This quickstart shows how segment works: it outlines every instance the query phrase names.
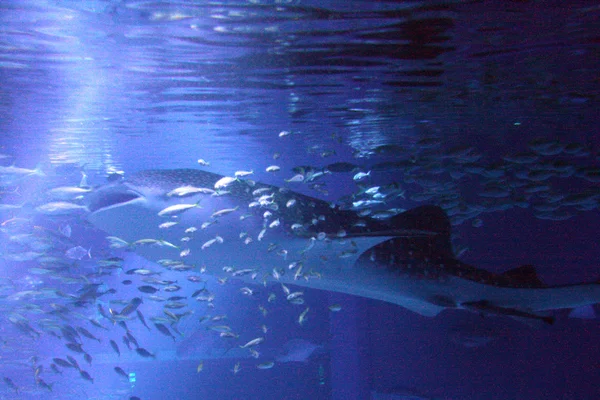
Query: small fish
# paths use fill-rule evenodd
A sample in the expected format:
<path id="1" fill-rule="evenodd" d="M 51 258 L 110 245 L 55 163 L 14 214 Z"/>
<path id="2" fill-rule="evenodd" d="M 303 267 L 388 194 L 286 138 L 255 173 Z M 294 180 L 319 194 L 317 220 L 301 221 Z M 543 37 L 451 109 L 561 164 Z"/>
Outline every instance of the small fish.
<path id="1" fill-rule="evenodd" d="M 140 346 L 139 345 L 137 339 L 132 335 L 130 331 L 127 331 L 126 335 L 124 338 L 126 337 L 128 341 L 132 343 L 136 348 Z"/>
<path id="2" fill-rule="evenodd" d="M 109 247 L 117 249 L 122 248 L 126 248 L 130 246 L 130 244 L 122 239 L 119 238 L 114 236 L 107 236 L 106 239 L 107 239 L 109 243 Z"/>
<path id="3" fill-rule="evenodd" d="M 113 349 L 118 355 L 120 357 L 121 354 L 119 348 L 117 344 L 114 340 L 110 339 L 112 340 L 109 341 L 111 346 Z"/>
<path id="4" fill-rule="evenodd" d="M 172 341 L 176 341 L 176 338 L 169 330 L 165 325 L 158 323 L 154 323 L 155 327 L 157 328 L 159 332 L 166 336 L 170 337 L 174 340 Z"/>
<path id="5" fill-rule="evenodd" d="M 374 186 L 369 188 L 364 191 L 365 194 L 374 195 L 378 193 L 381 187 L 379 186 Z"/>
<path id="6" fill-rule="evenodd" d="M 159 212 L 158 215 L 162 217 L 167 216 L 175 216 L 183 213 L 184 212 L 193 208 L 201 208 L 198 201 L 198 203 L 190 204 L 181 203 L 183 204 L 177 204 L 167 207 Z"/>
<path id="7" fill-rule="evenodd" d="M 342 307 L 340 304 L 333 304 L 329 306 L 328 309 L 333 312 L 337 312 L 341 311 Z"/>
<path id="8" fill-rule="evenodd" d="M 216 237 L 204 243 L 201 247 L 202 250 L 204 250 L 209 247 L 216 243 L 223 243 L 223 238 L 217 235 Z"/>
<path id="9" fill-rule="evenodd" d="M 61 187 L 57 187 L 52 189 L 47 193 L 54 199 L 61 200 L 74 200 L 92 191 L 92 189 L 88 187 L 66 186 Z"/>
<path id="10" fill-rule="evenodd" d="M 118 367 L 114 367 L 115 372 L 120 375 L 124 377 L 125 378 L 129 379 L 129 375 L 121 368 L 117 366 Z"/>
<path id="11" fill-rule="evenodd" d="M 231 328 L 227 325 L 212 325 L 214 326 L 209 326 L 205 329 L 210 330 L 217 332 L 227 332 L 231 331 Z"/>
<path id="12" fill-rule="evenodd" d="M 54 384 L 48 384 L 42 379 L 38 377 L 36 380 L 37 385 L 45 389 L 47 389 L 50 391 L 52 391 L 52 385 Z"/>
<path id="13" fill-rule="evenodd" d="M 359 181 L 365 179 L 366 177 L 370 177 L 371 170 L 367 172 L 359 172 L 354 175 L 353 180 L 355 181 Z"/>
<path id="14" fill-rule="evenodd" d="M 68 343 L 67 342 L 66 347 L 75 352 L 82 353 L 84 353 L 84 351 L 81 346 L 83 346 L 79 343 Z"/>
<path id="15" fill-rule="evenodd" d="M 233 212 L 239 209 L 239 206 L 238 206 L 234 208 L 224 209 L 215 212 L 210 216 L 213 218 L 221 217 L 222 216 Z"/>
<path id="16" fill-rule="evenodd" d="M 257 365 L 257 368 L 260 369 L 264 370 L 274 368 L 272 367 L 276 364 L 272 361 L 267 362 L 263 363 Z"/>
<path id="17" fill-rule="evenodd" d="M 140 347 L 138 347 L 137 349 L 136 347 L 136 352 L 141 356 L 146 358 L 150 357 L 155 358 L 156 356 L 145 349 Z"/>
<path id="18" fill-rule="evenodd" d="M 211 195 L 215 193 L 214 189 L 205 188 L 190 186 L 183 186 L 175 189 L 166 194 L 169 197 L 175 196 L 180 197 L 184 197 L 193 195 L 198 193 L 203 194 Z"/>
<path id="19" fill-rule="evenodd" d="M 236 171 L 234 174 L 234 176 L 239 178 L 242 177 L 248 176 L 253 174 L 253 170 L 248 171 L 240 170 L 241 171 Z"/>
<path id="20" fill-rule="evenodd" d="M 197 368 L 197 373 L 200 373 L 203 369 L 204 362 L 201 360 L 198 365 Z"/>
<path id="21" fill-rule="evenodd" d="M 261 241 L 264 237 L 267 231 L 267 230 L 268 229 L 264 228 L 259 232 L 259 234 L 257 238 L 258 241 Z"/>
<path id="22" fill-rule="evenodd" d="M 48 216 L 58 216 L 77 215 L 89 212 L 89 210 L 86 206 L 82 206 L 77 204 L 66 202 L 52 202 L 36 207 L 35 211 Z"/>
<path id="23" fill-rule="evenodd" d="M 235 374 L 237 374 L 241 369 L 240 362 L 237 362 L 234 366 L 233 370 L 231 371 Z"/>
<path id="24" fill-rule="evenodd" d="M 206 229 L 210 226 L 217 222 L 218 221 L 210 220 L 212 221 L 208 221 L 201 224 L 201 229 Z"/>
<path id="25" fill-rule="evenodd" d="M 304 175 L 300 174 L 297 174 L 292 177 L 293 178 L 287 179 L 284 181 L 290 183 L 303 182 L 305 178 Z"/>
<path id="26" fill-rule="evenodd" d="M 198 159 L 197 162 L 199 165 L 204 166 L 209 166 L 210 164 L 209 162 L 203 159 Z"/>
<path id="27" fill-rule="evenodd" d="M 144 293 L 154 294 L 155 293 L 159 291 L 160 290 L 152 286 L 147 285 L 143 285 L 143 286 L 138 287 L 138 290 Z"/>
<path id="28" fill-rule="evenodd" d="M 300 315 L 298 319 L 298 321 L 299 325 L 303 325 L 306 320 L 306 316 L 310 308 L 308 306 Z"/>
<path id="29" fill-rule="evenodd" d="M 142 313 L 138 310 L 136 310 L 136 313 L 139 319 L 145 327 L 149 330 L 150 330 L 149 326 L 148 326 L 144 317 Z"/>
<path id="30" fill-rule="evenodd" d="M 385 204 L 385 202 L 380 200 L 360 200 L 352 203 L 352 209 L 359 209 L 376 205 Z"/>
<path id="31" fill-rule="evenodd" d="M 259 337 L 252 340 L 243 345 L 238 346 L 243 349 L 253 347 L 263 342 L 264 342 L 265 338 L 263 337 Z"/>
<path id="32" fill-rule="evenodd" d="M 246 269 L 242 269 L 235 271 L 232 272 L 232 276 L 241 276 L 249 274 L 255 272 L 255 269 L 251 269 L 247 268 Z"/>
<path id="33" fill-rule="evenodd" d="M 301 296 L 303 296 L 303 292 L 295 292 L 288 294 L 286 298 L 289 301 L 293 300 Z"/>
<path id="34" fill-rule="evenodd" d="M 280 170 L 280 167 L 275 165 L 271 165 L 266 168 L 266 172 L 276 172 Z"/>
<path id="35" fill-rule="evenodd" d="M 83 370 L 80 370 L 80 374 L 82 378 L 89 381 L 93 383 L 94 381 L 94 379 L 90 376 L 88 372 Z"/>
<path id="36" fill-rule="evenodd" d="M 164 240 L 150 239 L 141 239 L 132 243 L 131 246 L 135 246 L 146 245 L 162 247 L 168 247 L 176 249 L 179 249 L 179 247 L 169 242 Z"/>
<path id="37" fill-rule="evenodd" d="M 214 189 L 218 190 L 219 189 L 223 189 L 230 185 L 232 183 L 238 180 L 237 179 L 236 177 L 224 177 L 220 179 L 214 184 Z"/>
<path id="38" fill-rule="evenodd" d="M 91 259 L 91 248 L 86 250 L 86 249 L 81 246 L 76 246 L 66 251 L 65 254 L 68 258 L 75 260 L 79 260 L 83 259 L 86 255 Z"/>
<path id="39" fill-rule="evenodd" d="M 98 341 L 100 344 L 101 340 L 100 339 L 96 337 L 90 332 L 86 329 L 82 327 L 77 327 L 76 330 L 84 336 L 90 339 Z"/>
<path id="40" fill-rule="evenodd" d="M 236 339 L 240 336 L 232 332 L 222 332 L 218 335 L 222 338 L 231 338 Z"/>
<path id="41" fill-rule="evenodd" d="M 291 199 L 286 202 L 286 208 L 290 208 L 294 206 L 296 204 L 296 200 L 295 199 Z"/>
<path id="42" fill-rule="evenodd" d="M 69 355 L 67 355 L 67 358 L 70 363 L 78 370 L 82 370 L 81 369 L 76 359 Z"/>
<path id="43" fill-rule="evenodd" d="M 159 225 L 159 229 L 167 229 L 174 226 L 178 224 L 180 222 L 168 221 L 170 222 L 165 222 Z"/>
<path id="44" fill-rule="evenodd" d="M 136 311 L 138 306 L 143 303 L 143 300 L 139 297 L 134 297 L 121 311 L 119 314 L 122 315 L 128 315 L 130 314 L 134 311 Z"/>

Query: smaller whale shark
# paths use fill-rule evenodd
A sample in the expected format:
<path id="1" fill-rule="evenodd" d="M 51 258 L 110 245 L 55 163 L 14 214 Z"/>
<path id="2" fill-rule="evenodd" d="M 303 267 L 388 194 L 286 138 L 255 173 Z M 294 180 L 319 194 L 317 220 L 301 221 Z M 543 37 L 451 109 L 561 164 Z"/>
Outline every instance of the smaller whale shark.
<path id="1" fill-rule="evenodd" d="M 599 282 L 551 286 L 540 281 L 533 266 L 524 265 L 501 274 L 492 273 L 464 263 L 455 257 L 450 243 L 451 225 L 443 210 L 435 206 L 420 206 L 383 221 L 361 218 L 357 213 L 287 189 L 193 169 L 142 171 L 126 179 L 95 190 L 87 196 L 88 218 L 92 224 L 126 243 L 169 243 L 173 246 L 132 246 L 137 253 L 152 261 L 182 258 L 186 264 L 202 266 L 206 273 L 219 278 L 234 278 L 257 283 L 269 281 L 349 294 L 393 303 L 425 316 L 434 316 L 446 309 L 464 309 L 483 314 L 498 314 L 553 323 L 553 319 L 544 313 L 548 310 L 574 308 L 600 302 L 600 286 Z M 188 197 L 181 198 L 169 194 L 188 187 L 201 188 Z M 183 228 L 199 227 L 192 240 L 182 244 Z M 166 221 L 179 223 L 170 229 L 159 228 Z M 238 271 L 253 271 L 249 275 Z M 176 219 L 169 215 L 176 211 Z M 220 191 L 214 189 L 226 184 Z"/>

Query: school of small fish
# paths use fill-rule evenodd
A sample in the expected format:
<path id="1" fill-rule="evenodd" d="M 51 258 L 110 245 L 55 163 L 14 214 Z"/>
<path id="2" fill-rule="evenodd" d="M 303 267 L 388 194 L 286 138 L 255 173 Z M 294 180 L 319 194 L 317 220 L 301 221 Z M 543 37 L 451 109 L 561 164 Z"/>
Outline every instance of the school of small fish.
<path id="1" fill-rule="evenodd" d="M 211 333 L 245 351 L 257 361 L 252 368 L 241 368 L 248 360 L 233 361 L 231 369 L 234 375 L 255 370 L 267 370 L 276 366 L 275 361 L 262 359 L 259 347 L 269 340 L 270 327 L 259 321 L 257 327 L 247 331 L 229 322 L 224 314 L 212 315 L 219 299 L 211 291 L 202 266 L 184 263 L 190 251 L 185 245 L 212 225 L 217 226 L 228 218 L 246 218 L 250 210 L 260 209 L 266 222 L 257 236 L 240 231 L 240 243 L 268 240 L 268 231 L 279 228 L 283 221 L 273 217 L 275 212 L 274 193 L 258 186 L 252 191 L 253 199 L 245 209 L 237 207 L 214 210 L 210 220 L 198 226 L 184 226 L 180 243 L 171 243 L 158 238 L 146 238 L 131 242 L 112 236 L 106 237 L 106 248 L 93 249 L 81 239 L 83 230 L 88 228 L 80 220 L 89 211 L 81 199 L 95 189 L 87 184 L 87 176 L 70 186 L 52 184 L 51 172 L 41 168 L 29 169 L 12 166 L 0 166 L 2 189 L 0 209 L 1 259 L 15 270 L 24 269 L 28 279 L 16 275 L 0 278 L 1 306 L 16 337 L 5 338 L 0 354 L 8 349 L 28 357 L 33 379 L 26 381 L 16 376 L 4 377 L 5 385 L 18 394 L 31 382 L 48 392 L 63 379 L 77 377 L 94 385 L 94 378 L 84 369 L 93 363 L 92 343 L 113 352 L 117 361 L 126 350 L 143 358 L 160 358 L 160 349 L 152 350 L 152 343 L 140 343 L 136 337 L 138 330 L 147 330 L 176 342 L 182 339 L 180 322 L 196 317 Z M 401 155 L 393 162 L 374 163 L 369 166 L 340 162 L 321 167 L 298 166 L 288 175 L 278 165 L 253 166 L 224 177 L 208 188 L 195 187 L 188 183 L 171 191 L 168 196 L 182 199 L 182 203 L 161 210 L 157 215 L 166 218 L 160 229 L 178 229 L 180 224 L 176 217 L 193 209 L 203 207 L 202 203 L 185 202 L 186 197 L 200 193 L 206 196 L 225 196 L 234 182 L 247 181 L 259 170 L 281 176 L 282 186 L 303 185 L 326 196 L 326 180 L 333 174 L 355 184 L 355 192 L 337 200 L 338 205 L 355 211 L 360 217 L 384 220 L 403 212 L 408 204 L 437 204 L 446 211 L 455 225 L 470 221 L 473 227 L 483 226 L 486 213 L 518 207 L 529 209 L 539 219 L 564 220 L 582 212 L 598 209 L 600 197 L 600 170 L 591 159 L 596 158 L 585 144 L 542 139 L 531 140 L 527 151 L 504 155 L 501 161 L 487 164 L 473 146 L 446 149 L 438 138 L 423 138 L 421 147 L 404 161 Z M 283 300 L 292 307 L 298 326 L 309 326 L 312 314 L 322 312 L 339 312 L 344 308 L 339 304 L 324 305 L 321 309 L 303 306 L 305 293 L 280 283 L 278 289 L 259 290 L 268 283 L 278 282 L 285 268 L 262 271 L 244 266 L 223 266 L 224 276 L 216 284 L 227 285 L 241 276 L 256 278 L 256 284 L 239 288 L 238 295 L 260 303 L 258 310 L 264 318 L 271 310 L 271 304 Z M 124 252 L 140 246 L 177 249 L 180 259 L 163 259 L 153 268 L 142 267 L 125 270 Z M 48 358 L 42 358 L 26 349 L 26 344 L 43 337 L 63 344 L 63 350 Z M 296 279 L 318 279 L 320 273 L 298 262 L 287 262 Z M 231 251 L 229 244 L 217 233 L 204 239 L 201 250 Z M 122 274 L 120 285 L 135 285 L 138 295 L 128 298 L 121 297 L 120 287 L 107 278 Z M 30 199 L 17 189 L 33 180 L 43 189 Z M 577 190 L 561 191 L 559 181 L 567 178 L 577 181 Z M 396 181 L 388 184 L 379 180 L 377 174 L 395 170 Z M 479 188 L 475 198 L 462 196 L 463 184 Z M 294 230 L 302 230 L 304 221 L 284 221 Z M 381 146 L 374 154 L 401 151 L 391 146 Z M 127 380 L 128 372 L 115 364 L 113 372 Z M 210 368 L 210 362 L 203 360 L 197 364 L 196 373 Z M 287 252 L 274 246 L 268 251 L 277 251 L 285 263 Z M 284 205 L 292 210 L 299 200 L 291 198 Z M 284 141 L 292 132 L 282 130 L 278 135 Z M 198 158 L 200 167 L 210 166 L 210 162 Z M 325 239 L 320 234 L 307 246 L 307 252 L 315 241 Z M 351 248 L 339 257 L 350 256 L 356 251 Z M 337 235 L 341 238 L 347 234 L 341 229 Z M 197 285 L 195 290 L 189 290 L 190 284 Z"/>

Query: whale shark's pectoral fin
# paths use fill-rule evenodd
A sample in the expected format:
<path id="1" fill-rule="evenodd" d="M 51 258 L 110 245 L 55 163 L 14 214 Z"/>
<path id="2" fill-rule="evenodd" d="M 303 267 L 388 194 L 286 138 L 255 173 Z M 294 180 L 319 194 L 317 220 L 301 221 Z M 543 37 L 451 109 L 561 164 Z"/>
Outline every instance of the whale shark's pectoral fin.
<path id="1" fill-rule="evenodd" d="M 399 299 L 395 303 L 415 313 L 428 317 L 435 317 L 446 308 L 426 301 L 422 301 L 417 299 L 410 298 L 408 299 Z"/>

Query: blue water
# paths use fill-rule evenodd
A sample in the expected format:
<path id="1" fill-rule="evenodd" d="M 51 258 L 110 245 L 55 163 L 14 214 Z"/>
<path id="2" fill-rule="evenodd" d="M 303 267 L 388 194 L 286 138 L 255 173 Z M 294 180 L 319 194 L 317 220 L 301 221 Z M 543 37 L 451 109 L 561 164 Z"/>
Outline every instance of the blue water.
<path id="1" fill-rule="evenodd" d="M 599 399 L 600 381 L 597 304 L 576 311 L 554 310 L 542 314 L 556 318 L 552 326 L 533 319 L 448 308 L 435 317 L 423 316 L 395 304 L 343 293 L 291 286 L 304 292 L 302 305 L 287 303 L 276 283 L 229 281 L 222 284 L 207 276 L 207 284 L 190 283 L 186 277 L 200 272 L 172 272 L 133 252 L 109 248 L 105 233 L 88 222 L 86 211 L 55 217 L 34 210 L 47 202 L 52 188 L 67 186 L 97 191 L 111 180 L 123 180 L 142 170 L 194 168 L 229 176 L 240 170 L 252 171 L 251 180 L 282 187 L 347 208 L 368 197 L 363 191 L 376 186 L 397 188 L 395 195 L 365 209 L 398 213 L 422 205 L 440 205 L 451 219 L 453 252 L 465 263 L 497 274 L 522 265 L 535 265 L 540 281 L 552 286 L 596 281 L 600 275 L 598 101 L 600 97 L 598 29 L 600 10 L 595 1 L 548 2 L 390 1 L 87 1 L 31 0 L 0 3 L 0 301 L 0 371 L 1 399 L 182 399 L 467 399 Z M 149 318 L 167 318 L 162 303 L 137 290 L 143 277 L 125 273 L 139 267 L 161 272 L 158 279 L 175 280 L 182 290 L 160 296 L 182 296 L 181 320 L 171 325 L 175 339 L 160 334 Z M 139 308 L 151 328 L 146 330 L 134 312 L 126 322 L 130 335 L 157 358 L 143 358 L 124 344 L 125 329 L 97 308 L 121 310 L 134 296 L 144 298 Z M 85 380 L 74 366 L 51 369 L 52 360 L 70 355 L 94 380 Z M 98 292 L 109 292 L 82 304 L 76 301 L 89 284 L 100 284 Z M 240 346 L 254 337 L 264 337 L 258 360 Z M 190 298 L 193 291 L 205 287 L 216 296 L 212 306 Z M 228 324 L 240 338 L 225 340 L 207 326 Z M 67 339 L 69 327 L 84 327 L 98 339 Z M 110 257 L 123 257 L 123 268 L 106 270 L 97 263 Z M 285 181 L 315 171 L 325 175 L 296 185 Z M 64 345 L 81 342 L 92 363 Z M 91 252 L 74 260 L 65 252 L 78 246 Z M 243 245 L 226 243 L 218 252 L 244 252 Z M 338 261 L 322 257 L 322 275 Z M 306 323 L 298 324 L 299 314 L 309 307 Z M 69 202 L 85 206 L 87 193 Z M 117 357 L 108 340 L 116 341 L 122 354 Z M 256 292 L 252 297 L 240 293 L 245 285 Z M 201 317 L 227 316 L 214 324 Z M 257 365 L 274 360 L 272 369 L 259 369 Z M 368 177 L 358 182 L 354 174 L 371 171 Z M 113 370 L 117 365 L 130 375 L 126 379 Z M 8 166 L 30 169 L 13 175 Z M 277 173 L 265 171 L 271 164 L 281 167 Z M 276 302 L 266 301 L 270 292 L 277 292 Z M 40 256 L 58 257 L 45 265 Z M 58 232 L 69 225 L 70 236 Z M 339 313 L 327 309 L 341 304 Z"/>

